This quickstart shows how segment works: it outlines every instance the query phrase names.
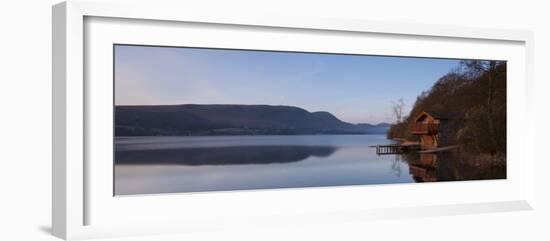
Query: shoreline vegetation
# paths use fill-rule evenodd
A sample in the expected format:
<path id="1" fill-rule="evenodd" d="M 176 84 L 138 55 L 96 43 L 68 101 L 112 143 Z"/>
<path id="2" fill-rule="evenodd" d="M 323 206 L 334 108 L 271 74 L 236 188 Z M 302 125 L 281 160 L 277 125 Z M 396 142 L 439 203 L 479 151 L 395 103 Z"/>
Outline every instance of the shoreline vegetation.
<path id="1" fill-rule="evenodd" d="M 506 160 L 506 61 L 486 61 L 470 60 L 461 62 L 460 66 L 442 77 L 428 90 L 420 93 L 407 116 L 402 118 L 398 116 L 397 121 L 390 127 L 386 138 L 395 140 L 401 143 L 420 143 L 419 135 L 412 135 L 415 122 L 415 118 L 423 112 L 447 113 L 450 117 L 446 126 L 445 137 L 451 145 L 456 145 L 460 147 L 446 152 L 454 152 L 464 165 L 480 168 L 490 172 L 495 171 L 505 178 Z"/>

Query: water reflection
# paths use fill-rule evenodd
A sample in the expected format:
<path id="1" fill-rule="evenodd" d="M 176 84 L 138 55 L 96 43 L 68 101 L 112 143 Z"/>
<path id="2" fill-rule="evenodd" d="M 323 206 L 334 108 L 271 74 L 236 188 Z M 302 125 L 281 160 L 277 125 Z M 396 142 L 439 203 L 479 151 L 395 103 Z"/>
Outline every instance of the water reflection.
<path id="1" fill-rule="evenodd" d="M 404 162 L 393 171 L 403 174 L 396 176 L 387 164 L 393 160 L 395 156 L 377 156 L 375 149 L 368 147 L 380 143 L 391 143 L 382 135 L 312 135 L 308 136 L 252 136 L 198 137 L 131 137 L 117 138 L 115 142 L 114 195 L 217 191 L 309 187 L 318 187 L 415 182 L 408 174 L 408 165 Z"/>
<path id="2" fill-rule="evenodd" d="M 437 181 L 436 173 L 437 167 L 437 155 L 433 154 L 421 153 L 418 159 L 414 160 L 410 160 L 409 165 L 409 171 L 413 178 L 417 182 L 432 182 Z"/>
<path id="3" fill-rule="evenodd" d="M 377 155 L 375 148 L 368 147 L 381 143 L 392 143 L 382 135 L 313 135 L 311 136 L 242 136 L 220 137 L 134 137 L 118 138 L 115 143 L 115 195 L 216 191 L 308 187 L 316 187 L 444 181 L 494 179 L 506 178 L 506 166 L 480 164 L 476 159 L 457 153 L 411 153 L 400 155 Z"/>
<path id="4" fill-rule="evenodd" d="M 458 152 L 441 152 L 439 153 L 412 153 L 401 155 L 408 164 L 410 174 L 416 182 L 454 181 L 467 180 L 506 179 L 506 166 L 498 163 L 476 162 L 474 157 Z"/>
<path id="5" fill-rule="evenodd" d="M 400 177 L 401 176 L 403 171 L 402 167 L 402 163 L 405 162 L 402 157 L 401 155 L 394 155 L 395 158 L 393 160 L 391 165 L 391 169 L 394 174 L 398 177 Z M 405 165 L 407 165 L 406 163 Z"/>
<path id="6" fill-rule="evenodd" d="M 145 165 L 149 164 L 160 165 L 226 165 L 249 164 L 259 164 L 282 163 L 296 162 L 304 160 L 311 156 L 318 157 L 327 157 L 333 154 L 339 148 L 332 146 L 297 146 L 240 146 L 218 147 L 185 148 L 173 149 L 156 149 L 134 150 L 116 151 L 115 156 L 116 164 L 136 164 Z"/>

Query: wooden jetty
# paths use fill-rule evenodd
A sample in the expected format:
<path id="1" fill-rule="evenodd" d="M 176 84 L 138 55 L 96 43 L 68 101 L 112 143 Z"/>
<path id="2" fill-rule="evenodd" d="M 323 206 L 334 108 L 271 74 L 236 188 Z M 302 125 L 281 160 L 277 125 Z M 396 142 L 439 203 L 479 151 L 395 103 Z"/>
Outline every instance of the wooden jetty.
<path id="1" fill-rule="evenodd" d="M 426 150 L 419 151 L 419 153 L 436 153 L 440 152 L 451 151 L 461 148 L 461 146 L 459 145 L 452 145 L 448 146 L 442 147 L 428 149 Z"/>
<path id="2" fill-rule="evenodd" d="M 418 150 L 420 149 L 420 145 L 413 145 L 393 144 L 389 144 L 385 145 L 381 145 L 371 146 L 376 148 L 376 154 L 380 155 L 397 154 L 407 153 L 408 152 Z"/>

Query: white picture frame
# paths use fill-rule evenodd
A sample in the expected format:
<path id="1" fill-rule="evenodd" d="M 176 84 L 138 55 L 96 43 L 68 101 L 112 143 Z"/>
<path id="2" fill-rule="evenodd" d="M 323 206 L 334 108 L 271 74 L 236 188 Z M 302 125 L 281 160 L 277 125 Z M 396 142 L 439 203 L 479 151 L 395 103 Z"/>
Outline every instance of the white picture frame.
<path id="1" fill-rule="evenodd" d="M 510 93 L 510 105 L 515 114 L 509 125 L 510 135 L 514 135 L 514 127 L 523 120 L 529 124 L 532 106 L 530 95 L 532 88 L 533 34 L 527 31 L 489 29 L 404 23 L 374 22 L 345 19 L 328 19 L 262 15 L 210 15 L 206 12 L 186 8 L 185 3 L 169 2 L 130 3 L 121 1 L 101 2 L 73 0 L 53 6 L 53 115 L 52 220 L 53 234 L 64 239 L 75 239 L 161 233 L 183 232 L 240 226 L 269 225 L 290 225 L 294 222 L 326 223 L 347 220 L 359 220 L 521 210 L 533 209 L 535 163 L 534 150 L 534 125 L 530 125 L 519 139 L 509 144 L 512 157 L 518 164 L 508 168 L 521 170 L 504 182 L 439 183 L 418 188 L 401 185 L 385 185 L 374 187 L 350 187 L 214 193 L 197 195 L 152 195 L 118 199 L 111 203 L 105 193 L 105 183 L 98 185 L 94 175 L 106 175 L 90 158 L 90 120 L 102 115 L 94 115 L 95 93 L 86 93 L 91 88 L 103 88 L 86 82 L 84 78 L 90 78 L 85 68 L 95 68 L 86 55 L 90 53 L 86 41 L 113 41 L 112 36 L 104 33 L 88 39 L 85 34 L 103 33 L 101 28 L 86 29 L 86 19 L 112 19 L 138 25 L 153 22 L 147 26 L 152 30 L 163 24 L 169 24 L 176 27 L 180 24 L 205 24 L 209 26 L 223 26 L 224 31 L 238 31 L 231 28 L 252 28 L 254 32 L 267 32 L 274 29 L 278 32 L 295 31 L 306 34 L 314 31 L 316 35 L 367 34 L 402 39 L 418 38 L 422 41 L 449 41 L 447 49 L 454 45 L 476 43 L 478 48 L 501 44 L 512 47 L 500 54 L 497 46 L 485 53 L 503 57 L 513 63 Z M 441 189 L 469 191 L 471 196 L 453 202 L 451 194 L 447 200 L 435 201 L 385 202 L 383 197 L 371 204 L 373 208 L 361 208 L 360 200 L 349 203 L 348 208 L 340 209 L 323 202 L 313 205 L 307 201 L 324 199 L 329 195 L 343 197 L 330 200 L 337 204 L 349 197 L 374 194 L 394 196 L 399 192 L 407 192 L 411 195 L 425 194 L 428 198 Z M 212 204 L 219 199 L 237 203 L 246 200 L 265 201 L 281 199 L 281 207 L 267 210 L 260 206 L 235 204 L 228 210 L 219 209 L 216 214 L 206 212 L 199 206 Z M 130 38 L 139 43 L 156 44 L 147 41 L 163 41 L 178 46 L 164 35 L 157 40 L 144 39 L 137 33 Z M 187 221 L 181 218 L 181 213 L 168 211 L 182 203 L 195 206 L 194 210 L 180 209 L 188 214 Z M 419 55 L 410 48 L 407 53 L 406 43 L 402 49 L 398 48 L 393 52 L 380 52 L 390 55 Z M 423 56 L 441 57 L 440 52 L 419 48 Z M 272 45 L 256 47 L 296 50 L 299 46 Z M 457 57 L 475 57 L 476 47 Z M 157 216 L 149 209 L 155 205 L 164 207 Z M 129 28 L 126 24 L 104 22 L 118 28 Z M 483 196 L 486 190 L 497 190 L 491 198 Z M 302 201 L 295 203 L 285 202 L 290 196 Z M 149 217 L 149 221 L 139 220 L 139 214 Z M 319 46 L 318 51 L 329 51 L 326 46 Z M 88 173 L 91 168 L 98 168 L 99 172 Z M 94 216 L 99 217 L 97 222 L 89 219 Z M 456 57 L 457 52 L 448 52 Z M 107 219 L 118 221 L 110 223 Z"/>

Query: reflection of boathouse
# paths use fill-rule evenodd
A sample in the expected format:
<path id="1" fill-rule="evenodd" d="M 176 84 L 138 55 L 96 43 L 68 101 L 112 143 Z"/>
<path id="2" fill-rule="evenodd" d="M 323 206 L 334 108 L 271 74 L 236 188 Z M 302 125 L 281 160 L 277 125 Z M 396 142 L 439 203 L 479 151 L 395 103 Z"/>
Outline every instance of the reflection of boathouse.
<path id="1" fill-rule="evenodd" d="M 448 145 L 450 140 L 445 138 L 449 136 L 447 132 L 449 128 L 449 115 L 444 113 L 430 112 L 424 111 L 417 116 L 415 120 L 411 125 L 411 133 L 420 137 L 420 144 L 423 149 L 430 149 Z"/>
<path id="2" fill-rule="evenodd" d="M 409 162 L 409 172 L 413 178 L 417 182 L 432 182 L 437 181 L 437 177 L 436 173 L 437 167 L 437 155 L 433 154 L 427 154 L 421 153 L 419 160 Z"/>

